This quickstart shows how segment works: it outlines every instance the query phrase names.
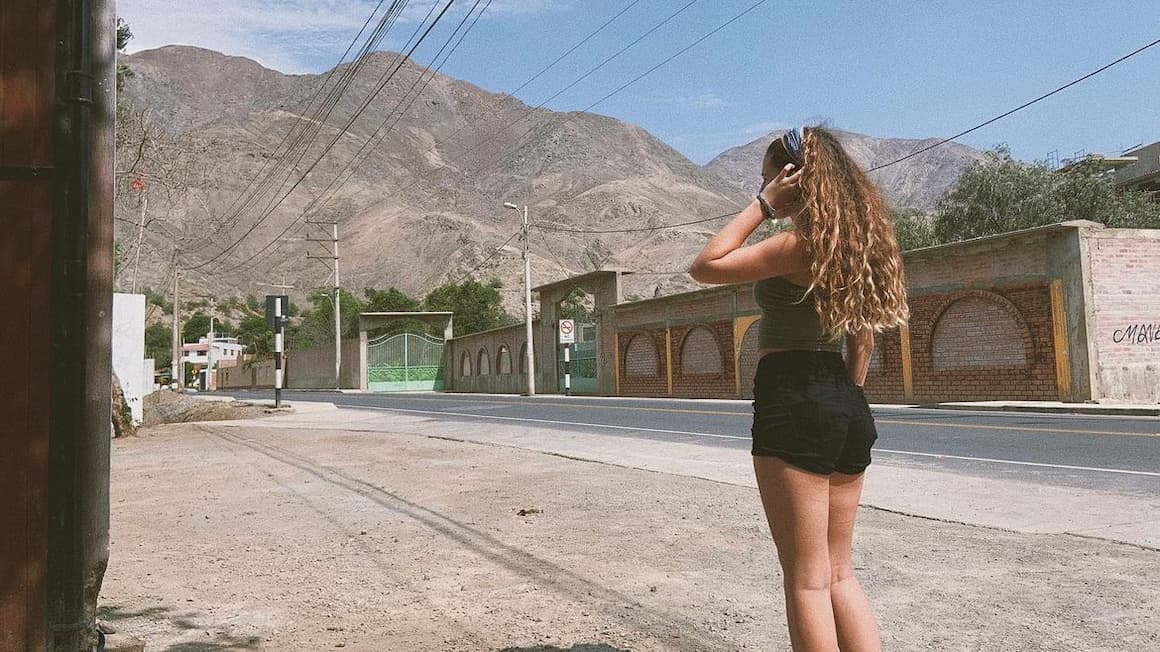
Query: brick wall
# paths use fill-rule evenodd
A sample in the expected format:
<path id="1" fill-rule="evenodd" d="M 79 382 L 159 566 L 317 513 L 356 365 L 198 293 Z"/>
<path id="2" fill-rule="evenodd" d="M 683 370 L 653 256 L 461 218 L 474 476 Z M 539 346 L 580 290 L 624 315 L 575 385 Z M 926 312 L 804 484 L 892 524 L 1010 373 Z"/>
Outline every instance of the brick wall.
<path id="1" fill-rule="evenodd" d="M 713 322 L 676 327 L 672 328 L 673 356 L 673 395 L 677 397 L 737 398 L 737 391 L 735 386 L 733 328 L 733 320 L 718 320 Z"/>
<path id="2" fill-rule="evenodd" d="M 915 401 L 924 402 L 995 400 L 1058 400 L 1049 285 L 1042 282 L 1036 284 L 925 295 L 911 298 L 911 348 Z"/>
<path id="3" fill-rule="evenodd" d="M 1059 400 L 1061 388 L 1070 375 L 1073 400 L 1107 397 L 1156 402 L 1160 397 L 1160 231 L 1106 229 L 1095 223 L 1078 221 L 905 253 L 904 257 L 912 312 L 909 334 L 912 393 L 906 396 L 901 332 L 893 330 L 878 335 L 867 381 L 867 395 L 874 401 Z M 671 335 L 673 396 L 750 398 L 757 359 L 755 307 L 750 283 L 604 307 L 599 319 L 618 356 L 620 394 L 631 396 L 665 396 L 669 394 L 666 335 Z M 483 345 L 496 368 L 498 340 L 480 345 L 492 333 L 455 339 L 455 351 L 470 350 L 474 366 Z M 495 382 L 483 383 L 480 379 L 505 377 L 506 373 L 455 381 L 454 391 L 504 391 Z M 515 326 L 506 344 L 513 353 L 523 347 Z M 540 391 L 553 391 L 555 380 L 536 374 Z M 537 345 L 543 337 L 550 351 L 552 330 L 536 329 Z M 1062 316 L 1057 329 L 1053 321 L 1053 306 Z M 601 373 L 614 373 L 612 364 L 602 364 Z M 1068 365 L 1057 375 L 1057 360 Z"/>
<path id="4" fill-rule="evenodd" d="M 1160 230 L 1134 230 L 1109 229 L 1090 233 L 1088 240 L 1090 260 L 1094 326 L 1090 328 L 1089 337 L 1095 349 L 1101 398 L 1148 403 L 1160 403 Z"/>
<path id="5" fill-rule="evenodd" d="M 905 402 L 903 375 L 902 354 L 900 330 L 894 329 L 883 333 L 877 334 L 865 385 L 865 393 L 871 402 L 900 403 Z"/>
<path id="6" fill-rule="evenodd" d="M 620 395 L 629 396 L 648 396 L 659 397 L 668 395 L 667 380 L 668 369 L 666 359 L 666 331 L 661 329 L 618 332 L 618 344 L 621 355 Z"/>

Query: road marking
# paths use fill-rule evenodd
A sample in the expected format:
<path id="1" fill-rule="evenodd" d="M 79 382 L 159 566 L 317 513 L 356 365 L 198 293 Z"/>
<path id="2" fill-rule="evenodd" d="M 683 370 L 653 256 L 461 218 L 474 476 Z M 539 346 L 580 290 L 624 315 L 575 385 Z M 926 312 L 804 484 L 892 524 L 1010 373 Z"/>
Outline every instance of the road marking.
<path id="1" fill-rule="evenodd" d="M 1090 430 L 1062 428 L 1046 428 L 1026 426 L 1011 426 L 976 424 L 945 423 L 933 421 L 918 421 L 891 419 L 875 419 L 876 423 L 903 426 L 922 426 L 955 429 L 1012 431 L 1054 434 L 1097 435 L 1154 438 L 1160 438 L 1160 433 Z M 527 407 L 531 405 L 563 406 L 584 409 L 601 409 L 682 414 L 700 414 L 705 415 L 750 417 L 750 412 L 744 412 L 717 410 L 703 410 L 672 408 L 658 408 L 638 406 L 623 406 L 603 404 L 598 405 L 557 401 L 536 401 L 528 403 L 489 400 L 471 399 L 477 403 L 483 403 L 516 407 Z M 1076 415 L 1038 414 L 1034 417 L 1062 418 L 1067 417 L 1084 418 L 1088 417 L 1107 418 L 1112 415 Z M 975 412 L 963 410 L 945 411 L 950 418 L 956 413 L 977 414 L 993 417 L 1001 416 L 992 411 L 983 411 Z M 441 401 L 455 400 L 451 399 L 411 396 L 406 400 Z M 1012 418 L 1017 418 L 1020 413 L 1004 412 L 1000 414 Z M 344 407 L 364 407 L 353 404 L 335 404 Z M 920 408 L 902 408 L 908 410 L 916 410 Z M 1136 417 L 1150 419 L 1155 417 Z"/>
<path id="2" fill-rule="evenodd" d="M 954 424 L 925 421 L 876 419 L 874 423 L 879 424 L 910 426 L 929 426 L 947 428 L 953 428 L 1029 432 L 1035 432 L 1057 434 L 1097 435 L 1107 435 L 1152 438 L 1160 437 L 1160 433 L 1140 433 L 1117 431 L 1108 431 L 1056 428 L 1044 428 L 1025 426 L 1017 426 L 974 424 Z"/>
<path id="3" fill-rule="evenodd" d="M 905 426 L 920 426 L 985 430 L 1032 432 L 1059 434 L 1105 435 L 1155 438 L 1160 437 L 1160 433 L 1139 433 L 1119 431 L 1109 431 L 1057 428 L 1045 428 L 1026 426 L 1010 426 L 975 424 L 955 424 L 930 421 L 919 421 L 888 419 L 875 419 L 875 423 Z M 572 407 L 586 409 L 604 409 L 684 414 L 700 414 L 709 415 L 750 417 L 751 413 L 717 410 L 700 410 L 665 408 L 657 408 L 637 406 L 591 405 L 575 403 L 538 401 L 533 405 L 547 405 Z M 526 407 L 530 404 L 499 401 L 478 401 L 483 403 L 506 405 L 516 407 Z M 442 400 L 440 399 L 424 399 L 428 400 Z"/>
<path id="4" fill-rule="evenodd" d="M 751 437 L 685 431 L 576 422 L 554 420 L 474 414 L 457 412 L 419 410 L 400 408 L 374 407 L 368 406 L 361 409 L 473 418 L 577 426 L 660 433 L 735 440 L 749 440 Z M 1160 472 L 1139 471 L 1123 469 L 1055 464 L 931 453 L 874 448 L 873 453 L 881 453 L 978 462 L 1083 471 L 1101 472 L 1152 477 L 1160 477 Z"/>
<path id="5" fill-rule="evenodd" d="M 348 406 L 357 409 L 363 409 L 449 416 L 512 421 L 561 425 L 582 426 L 622 430 L 685 435 L 714 438 L 741 440 L 750 440 L 749 436 L 738 436 L 709 433 L 614 425 L 529 418 L 509 417 L 487 414 L 475 414 L 469 413 L 411 409 L 387 407 L 361 406 Z"/>
<path id="6" fill-rule="evenodd" d="M 1153 477 L 1160 477 L 1160 472 L 1141 471 L 1101 467 L 1093 467 L 1055 464 L 973 457 L 965 456 L 884 449 L 875 448 L 872 452 L 901 455 L 983 462 L 990 463 L 1073 470 L 1102 472 Z"/>

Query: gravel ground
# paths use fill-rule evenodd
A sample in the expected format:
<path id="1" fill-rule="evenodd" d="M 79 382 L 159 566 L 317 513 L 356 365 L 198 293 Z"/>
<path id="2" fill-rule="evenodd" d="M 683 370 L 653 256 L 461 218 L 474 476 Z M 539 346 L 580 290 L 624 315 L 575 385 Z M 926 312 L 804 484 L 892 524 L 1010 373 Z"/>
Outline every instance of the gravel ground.
<path id="1" fill-rule="evenodd" d="M 195 424 L 161 426 L 113 443 L 111 558 L 100 600 L 100 617 L 124 634 L 145 640 L 148 650 L 299 650 L 577 652 L 705 650 L 788 650 L 776 557 L 754 489 L 580 461 L 520 450 L 406 435 Z M 1160 650 L 1160 552 L 1066 535 L 1028 535 L 863 509 L 856 544 L 856 566 L 879 615 L 886 650 Z"/>

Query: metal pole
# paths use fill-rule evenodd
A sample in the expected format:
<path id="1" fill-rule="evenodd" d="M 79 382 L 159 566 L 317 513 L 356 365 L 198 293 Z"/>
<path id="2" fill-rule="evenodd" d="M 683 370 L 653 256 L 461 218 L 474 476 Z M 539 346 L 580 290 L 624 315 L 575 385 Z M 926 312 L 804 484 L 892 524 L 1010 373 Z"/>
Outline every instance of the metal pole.
<path id="1" fill-rule="evenodd" d="M 570 366 L 570 356 L 571 344 L 564 344 L 564 367 L 565 395 L 570 396 L 571 385 Z"/>
<path id="2" fill-rule="evenodd" d="M 276 325 L 275 340 L 275 408 L 281 408 L 281 392 L 283 384 L 283 361 L 284 329 L 282 315 L 283 308 L 281 298 L 278 298 L 274 300 L 275 306 L 275 321 Z"/>
<path id="3" fill-rule="evenodd" d="M 341 310 L 341 289 L 339 273 L 338 232 L 338 225 L 336 220 L 333 225 L 335 296 L 334 302 L 335 326 L 335 389 L 341 389 L 341 320 L 340 316 Z"/>
<path id="4" fill-rule="evenodd" d="M 530 243 L 528 206 L 524 205 L 522 232 L 523 230 L 524 250 L 523 254 L 524 262 L 525 317 L 526 325 L 527 353 L 527 396 L 535 396 L 535 372 L 532 317 L 531 288 L 531 274 L 529 248 Z"/>
<path id="5" fill-rule="evenodd" d="M 92 649 L 96 642 L 95 627 L 96 603 L 108 558 L 109 474 L 111 406 L 111 325 L 113 266 L 113 215 L 112 204 L 114 152 L 115 20 L 112 3 L 105 0 L 63 0 L 56 3 L 55 115 L 52 240 L 50 350 L 49 438 L 47 442 L 47 506 L 45 554 L 47 572 L 44 611 L 46 622 L 32 624 L 48 634 L 48 650 L 71 652 Z"/>
<path id="6" fill-rule="evenodd" d="M 182 355 L 180 321 L 179 270 L 175 265 L 174 271 L 173 300 L 172 350 L 171 373 L 171 383 L 175 389 L 180 389 L 182 385 L 183 367 L 181 359 Z"/>

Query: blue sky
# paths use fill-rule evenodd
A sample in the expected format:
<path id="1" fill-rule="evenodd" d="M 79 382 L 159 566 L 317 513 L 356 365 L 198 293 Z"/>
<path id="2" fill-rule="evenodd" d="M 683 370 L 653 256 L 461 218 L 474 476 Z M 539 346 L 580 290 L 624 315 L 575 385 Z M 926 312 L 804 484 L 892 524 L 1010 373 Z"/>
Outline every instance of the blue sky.
<path id="1" fill-rule="evenodd" d="M 768 0 L 746 16 L 592 110 L 642 126 L 700 164 L 718 153 L 784 126 L 825 121 L 834 127 L 880 137 L 948 137 L 1101 66 L 1160 37 L 1160 0 L 1077 2 L 1071 0 L 820 2 L 809 3 Z M 129 52 L 175 43 L 196 45 L 251 58 L 282 72 L 323 72 L 334 65 L 378 2 L 363 0 L 118 0 L 118 11 L 135 33 Z M 1130 145 L 1160 141 L 1160 46 L 1156 46 L 1077 86 L 962 139 L 962 143 L 982 149 L 1005 142 L 1017 158 L 1037 161 L 1055 150 L 1062 159 L 1081 151 L 1113 154 Z M 495 0 L 442 72 L 495 92 L 509 92 L 627 5 L 630 0 Z M 556 110 L 578 110 L 588 105 L 754 4 L 757 0 L 699 0 L 646 39 L 547 106 Z M 536 106 L 690 0 L 641 0 L 607 29 L 517 95 Z M 398 49 L 434 0 L 412 0 L 388 44 Z M 446 35 L 437 29 L 414 57 L 426 65 Z M 473 0 L 457 0 L 451 13 L 467 11 Z"/>

